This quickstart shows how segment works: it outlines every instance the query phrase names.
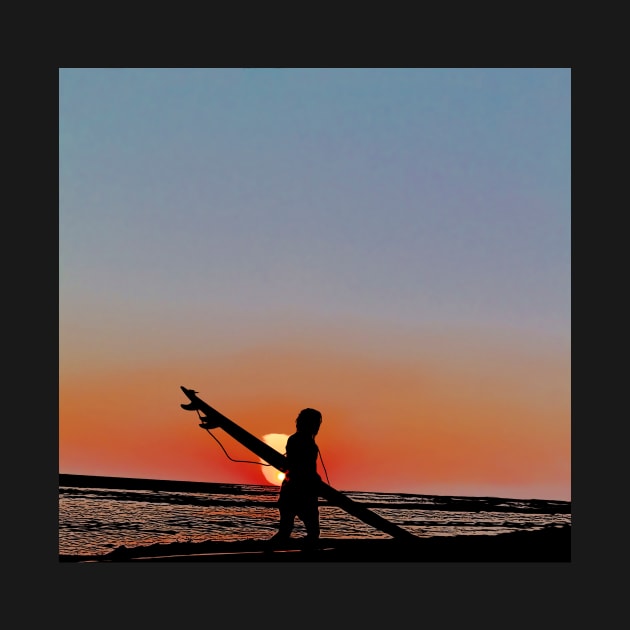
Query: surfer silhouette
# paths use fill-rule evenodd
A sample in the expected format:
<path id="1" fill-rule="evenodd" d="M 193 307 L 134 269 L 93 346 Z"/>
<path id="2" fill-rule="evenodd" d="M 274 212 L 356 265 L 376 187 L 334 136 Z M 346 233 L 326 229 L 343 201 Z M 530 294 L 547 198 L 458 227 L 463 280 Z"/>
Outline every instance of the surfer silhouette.
<path id="1" fill-rule="evenodd" d="M 297 517 L 304 523 L 307 534 L 303 542 L 304 549 L 313 549 L 317 547 L 320 533 L 318 498 L 321 479 L 317 471 L 317 460 L 319 452 L 315 439 L 322 421 L 322 414 L 313 408 L 306 408 L 301 411 L 296 420 L 296 432 L 288 438 L 286 446 L 287 469 L 281 487 L 278 502 L 278 506 L 280 514 L 278 531 L 269 541 L 272 548 L 289 541 Z"/>

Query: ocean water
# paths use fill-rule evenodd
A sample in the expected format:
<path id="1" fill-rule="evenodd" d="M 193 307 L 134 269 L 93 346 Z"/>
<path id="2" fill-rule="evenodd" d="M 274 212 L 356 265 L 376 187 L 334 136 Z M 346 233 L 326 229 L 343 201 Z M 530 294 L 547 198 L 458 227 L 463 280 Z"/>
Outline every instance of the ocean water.
<path id="1" fill-rule="evenodd" d="M 279 489 L 274 486 L 180 482 L 134 479 L 60 475 L 59 492 L 59 555 L 103 555 L 122 545 L 129 547 L 182 542 L 266 540 L 276 532 L 278 518 L 277 501 Z M 462 497 L 391 493 L 343 492 L 351 499 L 418 537 L 491 534 L 520 530 L 536 530 L 546 526 L 571 524 L 571 502 L 483 497 Z M 321 538 L 379 539 L 391 537 L 320 498 Z M 296 518 L 295 537 L 305 536 L 301 522 Z"/>

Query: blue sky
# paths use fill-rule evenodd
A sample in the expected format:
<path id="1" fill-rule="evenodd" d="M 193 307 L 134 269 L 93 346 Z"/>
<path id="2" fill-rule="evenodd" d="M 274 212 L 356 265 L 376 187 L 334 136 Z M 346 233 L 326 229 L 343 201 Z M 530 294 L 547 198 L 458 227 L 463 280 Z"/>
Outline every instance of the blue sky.
<path id="1" fill-rule="evenodd" d="M 218 294 L 241 309 L 250 308 L 253 299 L 262 312 L 297 308 L 331 317 L 357 312 L 401 323 L 459 321 L 532 326 L 563 334 L 569 321 L 570 127 L 570 72 L 566 69 L 61 69 L 60 74 L 60 177 L 62 290 L 70 295 L 115 287 L 107 300 L 133 298 L 147 307 L 189 299 L 203 307 Z"/>

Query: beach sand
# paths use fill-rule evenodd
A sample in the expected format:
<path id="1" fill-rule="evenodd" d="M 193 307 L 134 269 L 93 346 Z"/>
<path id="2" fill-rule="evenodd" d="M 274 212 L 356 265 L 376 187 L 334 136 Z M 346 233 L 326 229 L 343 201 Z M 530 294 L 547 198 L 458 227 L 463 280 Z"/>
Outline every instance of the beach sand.
<path id="1" fill-rule="evenodd" d="M 79 556 L 59 555 L 61 562 L 236 562 L 459 562 L 571 562 L 571 526 L 548 526 L 537 531 L 523 531 L 493 535 L 464 535 L 448 537 L 419 538 L 410 543 L 392 539 L 364 540 L 334 539 L 322 538 L 318 549 L 313 551 L 300 550 L 299 540 L 286 548 L 271 552 L 265 550 L 265 541 L 251 540 L 224 543 L 213 541 L 194 543 L 180 542 L 127 548 L 122 546 L 103 556 Z"/>

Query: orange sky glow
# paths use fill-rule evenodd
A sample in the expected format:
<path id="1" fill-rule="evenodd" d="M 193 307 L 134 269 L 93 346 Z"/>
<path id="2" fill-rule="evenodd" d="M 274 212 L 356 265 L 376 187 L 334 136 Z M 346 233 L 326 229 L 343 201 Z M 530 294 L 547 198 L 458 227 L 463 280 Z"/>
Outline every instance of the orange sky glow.
<path id="1" fill-rule="evenodd" d="M 147 365 L 130 361 L 98 371 L 62 370 L 60 382 L 59 472 L 129 477 L 235 483 L 270 484 L 261 465 L 231 461 L 207 432 L 199 427 L 196 413 L 179 408 L 186 400 L 179 385 L 197 390 L 201 399 L 262 440 L 267 433 L 291 434 L 299 410 L 310 405 L 323 413 L 323 424 L 317 439 L 325 467 L 318 466 L 323 479 L 339 490 L 355 490 L 570 500 L 570 419 L 567 357 L 548 349 L 533 352 L 524 346 L 507 350 L 481 342 L 462 350 L 455 342 L 435 353 L 427 341 L 424 356 L 412 357 L 400 347 L 377 353 L 366 353 L 322 339 L 256 348 L 202 362 L 194 358 Z M 259 462 L 258 458 L 218 428 L 212 431 L 232 459 Z"/>

